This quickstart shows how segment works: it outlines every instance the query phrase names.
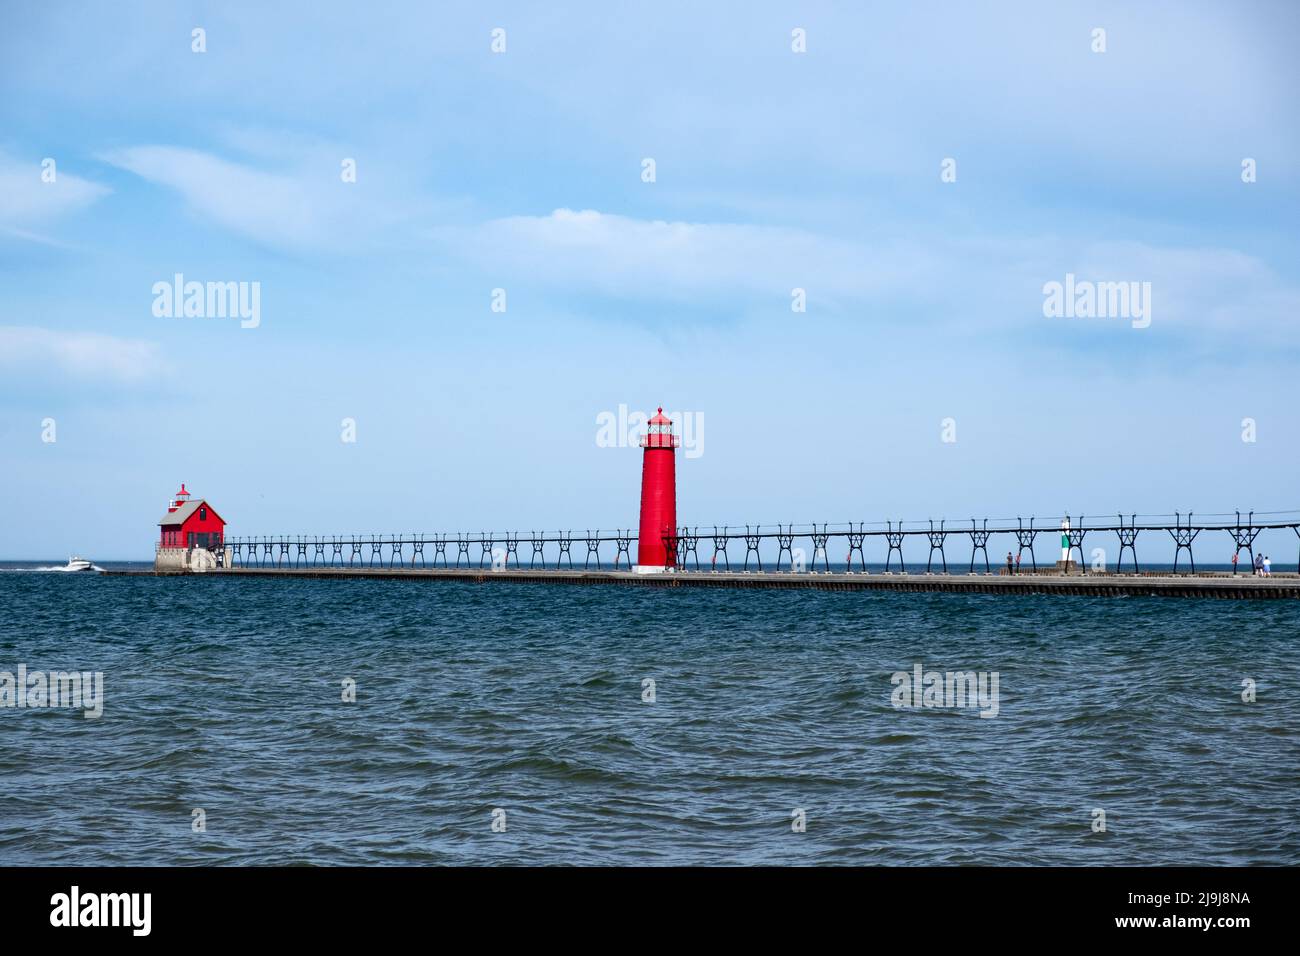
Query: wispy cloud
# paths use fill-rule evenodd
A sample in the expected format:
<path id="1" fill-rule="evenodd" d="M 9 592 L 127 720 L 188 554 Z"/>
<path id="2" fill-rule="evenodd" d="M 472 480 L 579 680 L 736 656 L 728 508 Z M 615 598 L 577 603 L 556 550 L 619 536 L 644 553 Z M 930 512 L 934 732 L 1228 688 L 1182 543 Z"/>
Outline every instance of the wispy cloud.
<path id="1" fill-rule="evenodd" d="M 1292 277 L 1281 274 L 1261 258 L 1229 247 L 1171 246 L 1129 240 L 1069 241 L 1057 238 L 1040 240 L 1037 253 L 1022 266 L 1022 275 L 1033 275 L 1042 282 L 1062 282 L 1068 272 L 1090 282 L 1150 283 L 1151 330 L 1186 344 L 1218 352 L 1238 346 L 1279 349 L 1289 353 L 1295 350 L 1294 316 L 1300 311 L 1300 288 Z M 1058 327 L 1105 327 L 1091 320 L 1043 320 Z"/>
<path id="2" fill-rule="evenodd" d="M 57 244 L 52 240 L 34 231 L 89 206 L 110 191 L 107 187 L 62 170 L 56 162 L 52 170 L 53 175 L 42 178 L 42 160 L 21 161 L 0 152 L 0 227 L 8 234 L 29 240 Z"/>
<path id="3" fill-rule="evenodd" d="M 278 140 L 266 131 L 226 131 L 225 136 L 253 154 L 261 165 L 274 165 L 274 170 L 195 149 L 161 145 L 143 145 L 105 152 L 99 157 L 146 180 L 176 191 L 198 217 L 269 248 L 308 253 L 345 253 L 356 248 L 422 207 L 422 201 L 399 203 L 388 192 L 392 179 L 364 165 L 356 182 L 345 182 L 341 177 L 343 159 L 356 159 L 349 151 L 313 140 L 287 135 Z"/>
<path id="4" fill-rule="evenodd" d="M 166 146 L 141 146 L 107 152 L 100 158 L 147 180 L 178 191 L 197 215 L 268 246 L 318 248 L 327 241 L 332 210 L 318 201 L 302 178 L 257 169 L 228 161 L 198 150 Z"/>
<path id="5" fill-rule="evenodd" d="M 1300 309 L 1300 289 L 1258 258 L 1231 248 L 1187 248 L 1128 241 L 1091 241 L 1086 238 L 957 236 L 913 229 L 903 238 L 867 231 L 867 238 L 851 241 L 799 229 L 741 224 L 646 220 L 588 210 L 559 209 L 546 216 L 517 216 L 492 220 L 474 228 L 440 230 L 450 254 L 466 257 L 504 283 L 521 277 L 573 295 L 593 294 L 631 301 L 734 303 L 765 299 L 774 306 L 788 302 L 792 287 L 805 288 L 812 308 L 839 307 L 869 318 L 879 306 L 906 308 L 910 321 L 959 327 L 973 334 L 999 328 L 1043 329 L 1042 286 L 1071 272 L 1094 281 L 1151 282 L 1157 327 L 1185 333 L 1230 334 L 1255 339 L 1289 333 L 1294 314 Z"/>
<path id="6" fill-rule="evenodd" d="M 11 373 L 30 374 L 51 371 L 83 381 L 136 384 L 154 380 L 164 372 L 165 368 L 158 344 L 146 341 L 122 338 L 91 332 L 60 331 L 30 326 L 0 326 L 0 367 Z"/>
<path id="7" fill-rule="evenodd" d="M 624 299 L 680 300 L 757 294 L 789 296 L 793 287 L 808 288 L 810 296 L 851 297 L 887 293 L 918 284 L 933 262 L 933 253 L 921 244 L 902 241 L 877 246 L 847 241 L 792 228 L 744 224 L 646 220 L 595 211 L 561 208 L 546 216 L 518 216 L 496 219 L 470 229 L 446 229 L 437 234 L 458 252 L 506 275 L 519 275 Z"/>

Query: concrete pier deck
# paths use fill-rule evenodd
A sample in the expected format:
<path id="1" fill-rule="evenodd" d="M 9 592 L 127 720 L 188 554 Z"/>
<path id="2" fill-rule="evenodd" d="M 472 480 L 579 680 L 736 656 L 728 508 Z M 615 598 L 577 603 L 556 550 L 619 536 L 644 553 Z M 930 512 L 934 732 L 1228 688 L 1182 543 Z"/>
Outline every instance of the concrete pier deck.
<path id="1" fill-rule="evenodd" d="M 1047 572 L 1011 575 L 999 574 L 928 573 L 682 571 L 654 574 L 604 570 L 405 568 L 319 567 L 311 568 L 239 568 L 208 571 L 196 576 L 223 578 L 404 579 L 482 583 L 520 583 L 582 585 L 617 585 L 664 588 L 687 587 L 740 588 L 809 588 L 821 590 L 872 590 L 1006 594 L 1043 594 L 1101 596 L 1155 596 L 1236 599 L 1300 599 L 1300 574 L 1260 576 L 1206 573 L 1177 575 L 1156 573 L 1136 574 L 1063 574 Z M 169 574 L 165 572 L 109 572 L 105 574 Z"/>

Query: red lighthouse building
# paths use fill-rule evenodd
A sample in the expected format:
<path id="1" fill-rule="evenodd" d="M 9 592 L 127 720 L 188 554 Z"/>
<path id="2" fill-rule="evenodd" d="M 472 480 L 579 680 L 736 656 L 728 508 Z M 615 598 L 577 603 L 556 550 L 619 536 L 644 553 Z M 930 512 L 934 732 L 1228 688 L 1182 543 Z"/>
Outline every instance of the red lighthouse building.
<path id="1" fill-rule="evenodd" d="M 637 564 L 634 570 L 643 573 L 662 571 L 676 566 L 675 459 L 674 451 L 680 442 L 672 433 L 672 423 L 660 407 L 649 423 L 648 434 L 639 442 L 644 449 Z"/>
<path id="2" fill-rule="evenodd" d="M 193 499 L 183 484 L 169 505 L 168 511 L 159 522 L 160 530 L 159 549 L 183 549 L 200 548 L 215 552 L 222 548 L 225 522 L 203 498 Z"/>

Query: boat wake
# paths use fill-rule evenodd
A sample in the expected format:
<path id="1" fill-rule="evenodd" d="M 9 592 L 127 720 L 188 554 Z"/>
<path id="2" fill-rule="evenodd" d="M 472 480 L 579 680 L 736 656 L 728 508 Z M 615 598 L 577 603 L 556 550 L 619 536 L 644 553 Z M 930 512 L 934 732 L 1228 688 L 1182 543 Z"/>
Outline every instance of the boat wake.
<path id="1" fill-rule="evenodd" d="M 34 573 L 39 572 L 66 573 L 70 572 L 81 573 L 86 571 L 103 572 L 105 569 L 97 565 L 91 564 L 88 568 L 72 567 L 64 565 L 21 568 L 6 568 L 0 569 L 0 573 L 7 572 L 11 572 Z"/>

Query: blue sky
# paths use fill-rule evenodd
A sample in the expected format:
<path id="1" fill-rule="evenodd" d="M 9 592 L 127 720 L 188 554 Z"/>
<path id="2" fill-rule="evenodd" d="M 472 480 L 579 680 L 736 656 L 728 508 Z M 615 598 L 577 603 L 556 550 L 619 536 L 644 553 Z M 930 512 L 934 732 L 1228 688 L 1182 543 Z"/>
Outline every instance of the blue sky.
<path id="1" fill-rule="evenodd" d="M 903 518 L 1300 508 L 1295 496 L 1300 111 L 1296 105 L 1300 9 L 1290 3 L 961 4 L 571 4 L 270 5 L 243 3 L 6 6 L 0 29 L 0 556 L 148 557 L 165 500 L 182 480 L 223 512 L 233 534 L 631 526 L 636 520 L 640 452 L 597 445 L 597 415 L 620 408 L 687 410 L 705 422 L 702 455 L 679 463 L 679 518 L 693 524 Z M 1042 286 L 1065 277 L 1152 283 L 1152 323 L 1044 317 Z M 154 316 L 152 286 L 179 273 L 191 280 L 260 283 L 261 323 Z M 793 288 L 807 289 L 807 312 L 791 312 Z M 806 30 L 807 53 L 791 52 L 792 29 Z M 956 159 L 956 182 L 940 182 L 943 159 Z M 1242 159 L 1256 160 L 1257 182 L 1242 183 Z M 941 442 L 942 419 L 955 419 L 957 442 Z M 355 419 L 357 441 L 340 441 L 342 419 Z M 206 53 L 192 52 L 193 28 L 206 30 Z M 1257 441 L 1242 442 L 1242 419 L 1255 419 Z M 342 160 L 356 160 L 356 183 L 341 180 Z M 493 29 L 505 29 L 506 52 L 491 52 Z M 495 288 L 506 289 L 507 311 L 490 310 Z M 56 160 L 56 182 L 41 181 L 43 159 Z M 642 181 L 643 159 L 655 159 L 656 181 Z"/>

